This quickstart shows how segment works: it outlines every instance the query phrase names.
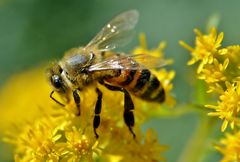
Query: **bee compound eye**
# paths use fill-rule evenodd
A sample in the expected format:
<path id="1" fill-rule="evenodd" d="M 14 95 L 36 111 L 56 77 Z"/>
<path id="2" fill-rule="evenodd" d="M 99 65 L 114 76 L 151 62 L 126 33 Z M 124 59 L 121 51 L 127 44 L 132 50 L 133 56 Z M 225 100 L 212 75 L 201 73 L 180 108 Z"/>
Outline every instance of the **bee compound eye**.
<path id="1" fill-rule="evenodd" d="M 57 75 L 53 75 L 52 78 L 52 80 L 51 80 L 54 87 L 58 89 L 62 87 L 62 83 L 61 78 Z"/>

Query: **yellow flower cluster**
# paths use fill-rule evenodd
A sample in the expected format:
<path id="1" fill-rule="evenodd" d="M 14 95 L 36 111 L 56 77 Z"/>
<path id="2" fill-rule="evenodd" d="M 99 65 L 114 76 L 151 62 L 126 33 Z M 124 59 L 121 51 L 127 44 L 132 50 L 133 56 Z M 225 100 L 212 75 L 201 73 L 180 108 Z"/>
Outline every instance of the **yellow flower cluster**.
<path id="1" fill-rule="evenodd" d="M 182 41 L 180 41 L 180 44 L 191 52 L 193 58 L 187 63 L 190 65 L 200 62 L 197 70 L 198 78 L 205 81 L 208 87 L 208 93 L 213 93 L 219 95 L 219 100 L 217 105 L 206 105 L 206 107 L 216 110 L 215 111 L 208 114 L 211 116 L 217 116 L 224 121 L 223 122 L 221 129 L 223 132 L 227 127 L 230 122 L 231 129 L 234 129 L 235 118 L 238 118 L 238 114 L 240 109 L 240 104 L 239 82 L 240 73 L 238 71 L 240 64 L 237 60 L 240 53 L 240 46 L 230 46 L 222 48 L 221 43 L 223 39 L 223 32 L 217 34 L 216 28 L 212 28 L 209 34 L 205 35 L 203 34 L 197 29 L 194 30 L 197 36 L 194 49 Z"/>
<path id="2" fill-rule="evenodd" d="M 212 97 L 209 96 L 207 102 L 211 102 L 216 99 L 216 95 L 219 98 L 216 105 L 209 104 L 204 106 L 213 110 L 214 111 L 207 114 L 210 116 L 215 116 L 223 120 L 221 131 L 225 131 L 228 126 L 233 130 L 234 134 L 226 133 L 226 138 L 220 140 L 220 144 L 216 146 L 216 149 L 220 151 L 223 155 L 222 162 L 227 162 L 240 161 L 240 137 L 239 128 L 235 125 L 239 126 L 240 96 L 240 72 L 239 70 L 240 66 L 240 62 L 239 58 L 240 54 L 240 46 L 238 45 L 223 47 L 221 47 L 221 43 L 223 39 L 223 32 L 217 34 L 216 28 L 212 28 L 209 34 L 203 34 L 197 29 L 194 30 L 196 34 L 195 47 L 193 48 L 188 45 L 184 42 L 180 40 L 180 44 L 185 48 L 191 52 L 192 58 L 188 63 L 189 66 L 198 62 L 197 74 L 198 78 L 206 83 L 208 89 L 208 93 L 212 94 Z"/>
<path id="3" fill-rule="evenodd" d="M 224 156 L 221 160 L 221 162 L 239 162 L 240 160 L 240 132 L 238 131 L 237 133 L 231 134 L 227 133 L 225 138 L 224 138 L 220 140 L 220 144 L 216 146 L 216 149 L 224 155 Z"/>
<path id="4" fill-rule="evenodd" d="M 89 162 L 93 161 L 116 162 L 134 162 L 157 161 L 166 161 L 161 153 L 167 150 L 166 146 L 159 144 L 156 134 L 149 128 L 144 136 L 140 129 L 140 124 L 144 122 L 147 118 L 151 117 L 151 111 L 157 111 L 162 108 L 157 104 L 151 104 L 134 97 L 133 98 L 136 108 L 134 112 L 136 124 L 134 128 L 136 135 L 135 140 L 124 123 L 122 115 L 119 115 L 119 111 L 123 111 L 123 94 L 118 92 L 113 92 L 100 85 L 99 87 L 103 93 L 103 99 L 101 117 L 101 123 L 98 129 L 99 138 L 96 140 L 93 130 L 93 123 L 94 106 L 96 102 L 97 96 L 95 92 L 95 87 L 90 87 L 81 93 L 81 116 L 75 116 L 75 104 L 73 100 L 63 108 L 58 105 L 49 98 L 49 94 L 51 90 L 44 77 L 44 65 L 38 69 L 33 70 L 13 77 L 2 90 L 0 93 L 0 100 L 2 108 L 1 113 L 4 118 L 0 120 L 0 129 L 7 130 L 4 140 L 14 145 L 14 153 L 15 161 L 20 162 L 30 161 L 31 162 L 40 162 L 44 161 L 51 162 L 64 161 L 62 162 L 84 161 Z M 164 69 L 154 71 L 162 82 L 167 93 L 167 102 L 172 105 L 175 101 L 169 94 L 173 86 L 171 82 L 175 74 L 173 71 L 168 72 Z M 158 55 L 163 57 L 162 48 L 162 43 L 159 48 L 152 50 L 148 50 L 146 46 L 142 44 L 145 40 L 145 36 L 141 36 L 141 47 L 135 48 L 134 53 L 143 52 L 150 55 Z M 13 126 L 13 130 L 9 130 L 9 126 Z M 58 100 L 62 99 L 58 96 L 55 96 Z"/>

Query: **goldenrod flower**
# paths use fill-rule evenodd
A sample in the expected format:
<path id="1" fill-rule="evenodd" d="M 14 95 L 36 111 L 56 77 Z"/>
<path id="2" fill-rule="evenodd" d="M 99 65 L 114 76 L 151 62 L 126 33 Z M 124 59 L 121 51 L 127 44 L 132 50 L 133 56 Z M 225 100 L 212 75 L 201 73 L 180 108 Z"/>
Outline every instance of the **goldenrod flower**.
<path id="1" fill-rule="evenodd" d="M 164 54 L 163 51 L 166 46 L 166 42 L 160 42 L 158 47 L 153 49 L 149 49 L 147 44 L 147 40 L 146 39 L 145 34 L 141 33 L 139 37 L 139 41 L 140 45 L 133 50 L 133 54 L 149 54 L 153 56 L 159 57 L 160 58 L 164 58 Z"/>
<path id="2" fill-rule="evenodd" d="M 46 80 L 44 74 L 45 66 L 41 67 L 19 75 L 14 76 L 3 89 L 0 94 L 0 100 L 2 108 L 1 113 L 3 117 L 1 125 L 6 125 L 0 128 L 8 133 L 4 140 L 14 145 L 14 155 L 16 161 L 47 161 L 51 162 L 60 161 L 107 161 L 112 162 L 120 160 L 125 161 L 162 161 L 166 160 L 160 154 L 166 150 L 166 147 L 159 144 L 156 136 L 152 130 L 148 130 L 144 139 L 140 130 L 140 124 L 144 122 L 147 118 L 151 117 L 150 109 L 154 107 L 158 109 L 162 107 L 157 104 L 153 105 L 132 96 L 135 104 L 136 110 L 134 111 L 136 122 L 134 129 L 137 137 L 135 141 L 124 123 L 123 116 L 119 115 L 119 111 L 123 111 L 124 102 L 122 93 L 109 91 L 108 89 L 100 85 L 97 85 L 103 93 L 103 97 L 100 127 L 97 129 L 99 136 L 97 140 L 92 129 L 94 113 L 94 109 L 97 97 L 94 85 L 81 92 L 81 116 L 75 116 L 76 107 L 73 98 L 70 99 L 70 103 L 62 107 L 51 100 L 49 96 L 51 89 Z M 169 72 L 163 69 L 154 71 L 162 82 L 167 93 L 167 99 L 173 86 L 171 82 L 175 74 L 173 71 Z M 152 52 L 143 47 L 147 52 L 147 54 L 161 55 L 162 50 Z M 15 125 L 13 130 L 8 130 L 12 122 Z M 61 101 L 61 97 L 56 94 L 54 97 Z M 11 93 L 14 91 L 20 93 Z"/>
<path id="3" fill-rule="evenodd" d="M 58 124 L 50 120 L 52 119 L 44 118 L 44 119 L 36 121 L 35 123 L 27 123 L 22 131 L 23 132 L 16 132 L 12 133 L 9 137 L 5 139 L 7 142 L 12 143 L 16 146 L 15 155 L 15 160 L 18 161 L 24 161 L 22 162 L 29 161 L 40 161 L 56 162 L 59 161 L 60 154 L 58 153 L 59 149 L 57 142 L 61 137 L 61 134 L 58 133 L 58 131 L 54 125 Z"/>
<path id="4" fill-rule="evenodd" d="M 240 59 L 239 57 L 240 51 L 240 45 L 234 45 L 226 47 L 226 51 L 228 52 L 228 57 L 232 63 L 233 62 L 235 64 L 239 64 L 240 62 L 239 63 Z"/>
<path id="5" fill-rule="evenodd" d="M 195 42 L 195 48 L 193 48 L 186 44 L 185 42 L 181 41 L 180 42 L 181 45 L 191 52 L 192 58 L 188 63 L 188 65 L 190 65 L 194 64 L 199 61 L 201 61 L 199 67 L 198 65 L 197 73 L 199 73 L 203 70 L 204 66 L 208 64 L 212 64 L 216 55 L 222 55 L 226 53 L 226 51 L 224 50 L 220 51 L 218 50 L 221 45 L 222 40 L 224 35 L 222 31 L 218 36 L 217 33 L 217 32 L 215 28 L 212 28 L 209 34 L 207 35 L 203 35 L 198 29 L 194 29 L 194 33 L 195 32 L 197 36 Z"/>
<path id="6" fill-rule="evenodd" d="M 234 128 L 234 118 L 236 118 L 239 116 L 240 106 L 240 87 L 238 82 L 233 84 L 231 84 L 228 82 L 225 83 L 227 88 L 224 92 L 222 89 L 222 93 L 219 98 L 220 98 L 220 101 L 219 101 L 217 106 L 211 105 L 206 105 L 206 107 L 210 108 L 215 109 L 216 112 L 213 112 L 207 113 L 211 116 L 217 116 L 224 121 L 223 122 L 221 129 L 223 132 L 227 127 L 227 126 L 229 122 L 232 129 Z"/>
<path id="7" fill-rule="evenodd" d="M 1 87 L 0 95 L 1 111 L 2 116 L 0 122 L 0 129 L 3 130 L 9 129 L 12 123 L 20 123 L 25 120 L 29 121 L 33 121 L 34 119 L 38 118 L 43 114 L 39 112 L 45 110 L 50 113 L 54 109 L 49 109 L 49 107 L 55 107 L 55 103 L 49 100 L 49 92 L 51 91 L 51 87 L 46 84 L 45 72 L 46 66 L 42 66 L 39 68 L 33 69 L 21 74 L 15 75 L 10 78 L 4 87 Z"/>
<path id="8" fill-rule="evenodd" d="M 220 144 L 216 146 L 216 148 L 222 155 L 223 153 L 223 159 L 222 157 L 221 162 L 239 162 L 240 160 L 240 133 L 239 131 L 237 132 L 232 134 L 228 133 L 226 133 L 226 137 L 220 140 Z"/>
<path id="9" fill-rule="evenodd" d="M 225 131 L 229 124 L 231 129 L 234 129 L 235 133 L 234 134 L 226 133 L 226 137 L 220 140 L 220 144 L 216 146 L 216 149 L 222 153 L 223 155 L 221 162 L 236 162 L 240 161 L 240 137 L 239 128 L 236 128 L 236 125 L 239 126 L 240 97 L 240 71 L 239 73 L 240 65 L 240 61 L 239 57 L 240 53 L 240 46 L 238 45 L 229 46 L 225 47 L 221 47 L 221 42 L 223 38 L 223 33 L 221 32 L 217 37 L 216 29 L 212 28 L 211 32 L 206 35 L 201 34 L 199 30 L 195 30 L 196 34 L 197 34 L 195 47 L 193 48 L 189 46 L 185 43 L 181 41 L 180 44 L 191 52 L 192 58 L 188 63 L 189 65 L 201 61 L 199 65 L 197 70 L 198 78 L 206 82 L 208 89 L 207 93 L 212 93 L 220 97 L 219 98 L 216 105 L 209 104 L 204 106 L 213 110 L 214 111 L 207 114 L 210 116 L 214 116 L 220 118 L 223 122 L 221 127 L 221 131 Z M 208 97 L 208 102 L 213 102 L 209 99 L 216 99 Z"/>
<path id="10" fill-rule="evenodd" d="M 215 111 L 207 114 L 211 116 L 216 116 L 223 120 L 223 123 L 221 129 L 223 132 L 227 127 L 230 122 L 231 129 L 235 129 L 234 128 L 235 119 L 239 116 L 239 75 L 239 67 L 238 56 L 240 53 L 239 46 L 230 46 L 221 48 L 221 42 L 223 38 L 223 31 L 217 37 L 216 29 L 213 27 L 209 34 L 203 35 L 199 30 L 195 29 L 195 33 L 197 34 L 195 48 L 190 47 L 185 43 L 181 41 L 180 44 L 184 47 L 191 51 L 192 59 L 187 64 L 193 64 L 200 60 L 202 61 L 198 66 L 197 74 L 199 79 L 203 80 L 207 83 L 208 89 L 207 93 L 214 93 L 219 95 L 218 105 L 206 105 L 206 107 L 216 110 Z"/>
<path id="11" fill-rule="evenodd" d="M 110 140 L 110 145 L 104 150 L 105 158 L 106 159 L 113 158 L 113 155 L 112 157 L 113 154 L 117 162 L 133 162 L 160 161 L 166 161 L 166 159 L 158 153 L 161 152 L 165 151 L 169 148 L 167 146 L 163 146 L 158 143 L 157 136 L 153 131 L 152 129 L 148 129 L 144 138 L 142 137 L 135 139 L 137 140 L 132 140 L 123 136 L 122 135 L 123 140 L 120 140 L 120 142 L 115 141 L 117 140 Z M 125 148 L 119 150 L 118 146 L 119 147 Z"/>
<path id="12" fill-rule="evenodd" d="M 215 83 L 221 81 L 226 81 L 227 79 L 227 78 L 224 73 L 224 72 L 228 66 L 229 60 L 228 58 L 223 61 L 225 62 L 221 64 L 216 58 L 214 58 L 212 64 L 208 65 L 207 65 L 203 68 L 201 73 L 199 74 L 198 78 L 205 81 L 209 84 Z"/>
<path id="13" fill-rule="evenodd" d="M 82 130 L 81 129 L 77 130 L 76 127 L 73 127 L 73 128 L 69 130 L 65 130 L 66 143 L 62 144 L 63 145 L 61 146 L 66 148 L 62 154 L 62 158 L 64 162 L 64 160 L 73 161 L 84 161 L 89 162 L 93 161 L 93 153 L 98 151 L 98 141 L 92 136 L 88 134 Z"/>

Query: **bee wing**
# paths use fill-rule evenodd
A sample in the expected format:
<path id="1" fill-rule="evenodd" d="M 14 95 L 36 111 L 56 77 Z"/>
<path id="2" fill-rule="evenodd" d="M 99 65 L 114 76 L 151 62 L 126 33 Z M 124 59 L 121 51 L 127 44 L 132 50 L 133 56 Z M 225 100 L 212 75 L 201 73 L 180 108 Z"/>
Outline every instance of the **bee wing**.
<path id="1" fill-rule="evenodd" d="M 163 58 L 145 54 L 139 54 L 135 55 L 131 55 L 129 56 L 127 55 L 113 56 L 106 59 L 101 62 L 95 64 L 90 66 L 89 69 L 89 71 L 95 71 L 108 70 L 121 69 L 125 70 L 129 69 L 133 70 L 144 69 L 158 68 L 166 65 L 171 63 L 171 61 L 169 60 L 164 60 Z"/>
<path id="2" fill-rule="evenodd" d="M 124 12 L 117 16 L 113 19 L 105 26 L 102 29 L 90 42 L 85 48 L 94 47 L 102 51 L 108 51 L 120 46 L 121 46 L 127 43 L 131 40 L 133 33 L 135 27 L 138 21 L 139 14 L 137 10 L 131 10 Z"/>

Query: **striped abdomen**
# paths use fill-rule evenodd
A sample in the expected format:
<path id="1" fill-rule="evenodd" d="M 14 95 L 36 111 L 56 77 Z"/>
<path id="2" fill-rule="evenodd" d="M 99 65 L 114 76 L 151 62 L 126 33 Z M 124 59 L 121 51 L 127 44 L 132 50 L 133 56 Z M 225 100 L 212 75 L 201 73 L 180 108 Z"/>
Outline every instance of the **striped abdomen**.
<path id="1" fill-rule="evenodd" d="M 151 73 L 148 69 L 144 69 L 142 70 L 121 70 L 118 76 L 111 78 L 106 79 L 106 81 L 116 86 L 125 88 L 125 89 L 136 96 L 148 101 L 161 102 L 165 101 L 165 92 L 162 86 L 162 85 L 156 76 Z"/>

